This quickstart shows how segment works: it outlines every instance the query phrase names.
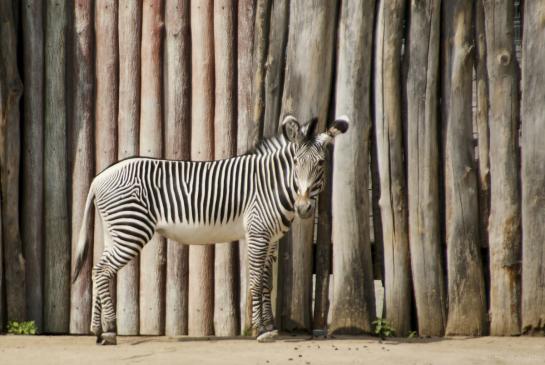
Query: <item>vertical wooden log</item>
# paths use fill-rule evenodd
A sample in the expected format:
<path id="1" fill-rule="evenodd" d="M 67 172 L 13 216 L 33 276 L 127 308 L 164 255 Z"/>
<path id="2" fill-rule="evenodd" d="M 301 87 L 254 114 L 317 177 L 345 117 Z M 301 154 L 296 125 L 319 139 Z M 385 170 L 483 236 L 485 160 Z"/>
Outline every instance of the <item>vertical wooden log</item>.
<path id="1" fill-rule="evenodd" d="M 258 143 L 259 126 L 254 124 L 252 117 L 252 96 L 251 87 L 247 86 L 252 84 L 252 69 L 255 4 L 255 0 L 238 0 L 237 25 L 237 120 L 237 154 L 241 154 L 245 153 Z M 240 332 L 245 335 L 251 326 L 251 304 L 247 281 L 247 254 L 245 240 L 239 240 L 239 282 Z"/>
<path id="2" fill-rule="evenodd" d="M 65 55 L 67 12 L 65 3 L 55 0 L 51 0 L 46 3 L 45 67 L 45 112 L 44 135 L 44 166 L 44 206 L 48 208 L 44 210 L 44 257 L 44 332 L 53 333 L 67 333 L 69 328 L 70 292 L 70 248 L 67 193 L 66 118 L 65 65 Z"/>
<path id="3" fill-rule="evenodd" d="M 489 110 L 489 97 L 488 74 L 486 65 L 487 61 L 486 48 L 485 22 L 483 0 L 477 0 L 475 7 L 475 60 L 476 94 L 476 121 L 478 137 L 478 149 L 479 199 L 480 221 L 480 238 L 482 247 L 488 247 L 488 223 L 490 211 L 490 173 L 489 150 L 489 141 L 490 137 L 488 124 Z"/>
<path id="4" fill-rule="evenodd" d="M 545 188 L 545 150 L 543 146 L 543 131 L 545 127 L 545 119 L 543 119 L 543 106 L 545 102 L 545 62 L 545 51 L 540 40 L 545 38 L 545 28 L 543 24 L 543 15 L 545 11 L 545 3 L 527 0 L 524 4 L 522 59 L 522 102 L 521 106 L 522 136 L 521 144 L 522 148 L 522 229 L 523 233 L 522 256 L 522 330 L 526 333 L 532 333 L 542 331 L 545 327 L 545 247 L 544 243 L 545 239 Z"/>
<path id="5" fill-rule="evenodd" d="M 118 68 L 117 7 L 117 2 L 110 0 L 95 2 L 95 84 L 96 89 L 95 110 L 95 173 L 99 173 L 116 161 L 117 153 L 116 145 L 117 129 L 118 95 L 118 85 L 117 72 Z M 98 212 L 95 216 L 94 243 L 94 263 L 100 259 L 104 248 L 104 237 L 102 223 Z"/>
<path id="6" fill-rule="evenodd" d="M 214 59 L 213 2 L 209 1 L 191 2 L 191 30 L 192 52 L 192 99 L 191 114 L 192 118 L 191 139 L 191 160 L 211 160 L 214 156 Z M 213 334 L 214 305 L 213 301 L 214 289 L 214 246 L 190 246 L 189 251 L 189 312 L 188 331 L 189 335 L 200 336 Z"/>
<path id="7" fill-rule="evenodd" d="M 377 25 L 375 67 L 375 129 L 378 167 L 381 195 L 379 201 L 381 213 L 384 252 L 385 316 L 398 335 L 406 336 L 410 328 L 411 290 L 410 285 L 410 265 L 405 173 L 403 143 L 403 129 L 401 115 L 400 69 L 405 0 L 387 1 L 381 0 L 379 5 Z"/>
<path id="8" fill-rule="evenodd" d="M 520 263 L 521 247 L 520 194 L 518 171 L 518 142 L 519 98 L 514 39 L 514 1 L 498 1 L 484 0 L 485 15 L 488 76 L 490 88 L 490 160 L 491 191 L 491 206 L 489 224 L 490 270 L 490 335 L 513 335 L 520 334 Z"/>
<path id="9" fill-rule="evenodd" d="M 446 2 L 443 7 L 444 44 L 442 112 L 445 123 L 443 127 L 444 144 L 444 175 L 445 187 L 448 296 L 449 300 L 446 335 L 479 335 L 483 333 L 485 322 L 486 303 L 482 263 L 480 257 L 478 196 L 472 130 L 472 59 L 471 52 L 473 39 L 472 34 L 473 3 L 468 0 L 459 0 Z"/>
<path id="10" fill-rule="evenodd" d="M 73 165 L 71 169 L 72 193 L 71 241 L 72 247 L 72 267 L 76 261 L 76 250 L 79 232 L 82 222 L 85 204 L 94 172 L 93 130 L 94 104 L 94 80 L 93 65 L 94 61 L 93 44 L 93 5 L 91 0 L 78 0 L 74 7 L 74 21 L 73 46 L 74 88 L 71 92 L 74 96 L 73 111 L 72 144 L 72 156 Z M 78 281 L 72 284 L 71 291 L 70 318 L 70 334 L 85 334 L 89 332 L 89 326 L 91 319 L 92 292 L 91 279 L 92 256 L 88 255 Z M 92 236 L 91 228 L 87 235 Z M 71 272 L 75 272 L 73 267 Z"/>
<path id="11" fill-rule="evenodd" d="M 123 0 L 119 2 L 118 14 L 119 54 L 119 98 L 118 129 L 118 151 L 117 156 L 119 160 L 138 155 L 139 151 L 140 86 L 140 52 L 142 9 L 142 5 L 139 1 Z M 117 279 L 117 299 L 116 303 L 117 321 L 117 332 L 121 335 L 137 335 L 139 331 L 139 258 L 135 258 L 118 272 Z"/>
<path id="12" fill-rule="evenodd" d="M 411 2 L 409 32 L 407 43 L 407 59 L 408 69 L 405 95 L 407 108 L 407 148 L 408 180 L 409 234 L 412 276 L 419 334 L 423 336 L 443 336 L 446 323 L 446 297 L 440 222 L 439 173 L 438 96 L 440 17 L 441 0 L 428 0 L 423 2 Z"/>
<path id="13" fill-rule="evenodd" d="M 22 6 L 23 36 L 23 45 L 25 77 L 24 107 L 25 125 L 22 129 L 23 135 L 22 161 L 23 165 L 22 222 L 34 222 L 25 226 L 21 233 L 23 242 L 25 261 L 27 319 L 34 320 L 40 332 L 43 328 L 43 194 L 43 161 L 44 85 L 44 32 L 43 15 L 44 8 L 42 0 L 26 0 Z"/>
<path id="14" fill-rule="evenodd" d="M 25 280 L 25 263 L 19 223 L 19 180 L 20 158 L 20 121 L 19 102 L 23 92 L 23 86 L 19 74 L 17 60 L 17 42 L 15 8 L 10 0 L 0 1 L 0 50 L 0 77 L 1 97 L 0 132 L 3 136 L 0 146 L 1 199 L 3 244 L 5 265 L 4 269 L 7 311 L 7 320 L 12 321 L 22 321 L 26 319 Z"/>
<path id="15" fill-rule="evenodd" d="M 268 40 L 270 19 L 271 5 L 272 0 L 256 0 L 256 7 L 254 35 L 252 87 L 252 101 L 253 107 L 252 112 L 252 116 L 254 124 L 262 126 L 265 109 L 265 77 L 267 70 L 266 63 L 268 48 Z M 262 128 L 260 133 L 262 136 Z"/>
<path id="16" fill-rule="evenodd" d="M 215 0 L 214 5 L 213 23 L 214 31 L 215 84 L 214 139 L 214 159 L 224 159 L 234 156 L 236 152 L 235 106 L 236 96 L 235 61 L 236 57 L 234 20 L 235 20 L 236 2 L 232 0 Z M 214 328 L 216 336 L 235 336 L 239 331 L 235 272 L 236 266 L 235 256 L 236 252 L 234 243 L 223 243 L 216 245 L 214 273 L 215 277 L 214 296 Z"/>
<path id="17" fill-rule="evenodd" d="M 340 10 L 339 39 L 335 110 L 336 114 L 346 114 L 350 121 L 349 131 L 335 142 L 333 157 L 333 193 L 332 200 L 333 262 L 333 291 L 332 316 L 330 328 L 332 333 L 368 333 L 372 331 L 371 323 L 375 316 L 375 305 L 369 227 L 369 214 L 370 208 L 368 186 L 369 145 L 371 121 L 370 109 L 371 57 L 370 49 L 373 41 L 374 12 L 367 9 L 374 9 L 375 5 L 373 0 L 362 2 L 343 2 Z"/>
<path id="18" fill-rule="evenodd" d="M 143 4 L 142 24 L 141 69 L 142 78 L 141 87 L 140 138 L 140 155 L 158 158 L 162 157 L 162 91 L 161 42 L 163 23 L 163 0 L 145 0 Z M 165 323 L 165 281 L 166 253 L 165 240 L 156 234 L 140 253 L 140 334 L 153 335 L 159 335 L 164 333 Z"/>
<path id="19" fill-rule="evenodd" d="M 282 115 L 292 114 L 303 123 L 314 117 L 319 118 L 318 131 L 325 129 L 328 108 L 330 98 L 337 3 L 330 1 L 292 1 L 290 5 L 290 23 L 286 55 L 286 69 L 282 105 Z M 286 270 L 283 274 L 284 292 L 282 307 L 282 326 L 288 330 L 311 330 L 312 280 L 312 250 L 314 227 L 314 219 L 301 220 L 297 217 L 292 225 L 291 240 L 286 252 L 281 254 L 281 260 L 286 260 L 283 264 Z"/>
<path id="20" fill-rule="evenodd" d="M 165 17 L 166 35 L 166 48 L 164 78 L 166 85 L 166 119 L 164 139 L 165 143 L 165 157 L 169 159 L 188 160 L 190 156 L 191 102 L 190 54 L 191 50 L 190 39 L 190 25 L 189 0 L 167 0 L 166 5 Z M 171 336 L 188 334 L 188 246 L 168 239 L 167 248 L 166 307 L 165 334 Z"/>

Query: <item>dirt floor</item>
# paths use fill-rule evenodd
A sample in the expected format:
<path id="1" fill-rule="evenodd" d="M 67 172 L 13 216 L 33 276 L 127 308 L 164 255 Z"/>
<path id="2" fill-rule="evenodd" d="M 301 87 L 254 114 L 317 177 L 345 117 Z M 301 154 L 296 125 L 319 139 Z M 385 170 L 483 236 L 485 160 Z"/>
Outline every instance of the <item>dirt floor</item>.
<path id="1" fill-rule="evenodd" d="M 224 365 L 255 364 L 330 364 L 334 365 L 355 364 L 480 364 L 545 364 L 545 337 L 520 337 L 500 338 L 496 337 L 433 339 L 405 339 L 381 341 L 375 338 L 358 338 L 312 339 L 300 337 L 281 337 L 277 342 L 264 344 L 248 339 L 199 339 L 156 337 L 118 337 L 118 346 L 96 346 L 93 337 L 59 336 L 0 336 L 0 364 L 77 364 L 134 364 L 193 364 L 197 365 L 218 364 Z"/>

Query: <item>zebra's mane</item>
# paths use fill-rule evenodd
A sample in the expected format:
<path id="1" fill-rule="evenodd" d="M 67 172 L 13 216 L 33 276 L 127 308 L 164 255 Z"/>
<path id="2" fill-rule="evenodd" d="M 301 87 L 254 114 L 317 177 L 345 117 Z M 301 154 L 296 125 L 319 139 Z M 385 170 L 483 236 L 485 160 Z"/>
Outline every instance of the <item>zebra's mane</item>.
<path id="1" fill-rule="evenodd" d="M 273 153 L 278 151 L 287 146 L 289 143 L 282 134 L 268 138 L 264 139 L 253 149 L 248 153 L 250 154 L 265 155 Z"/>

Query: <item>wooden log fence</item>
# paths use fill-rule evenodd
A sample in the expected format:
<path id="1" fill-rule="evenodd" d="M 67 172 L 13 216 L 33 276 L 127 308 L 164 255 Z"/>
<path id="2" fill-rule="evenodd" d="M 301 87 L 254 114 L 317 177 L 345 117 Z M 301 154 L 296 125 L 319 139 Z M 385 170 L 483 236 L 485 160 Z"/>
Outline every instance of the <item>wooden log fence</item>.
<path id="1" fill-rule="evenodd" d="M 318 131 L 324 131 L 331 120 L 345 114 L 351 122 L 347 133 L 338 137 L 330 157 L 326 187 L 318 199 L 316 219 L 296 220 L 290 233 L 280 242 L 272 292 L 276 324 L 282 331 L 345 334 L 372 333 L 379 315 L 402 337 L 415 330 L 420 336 L 538 334 L 545 330 L 545 229 L 545 150 L 542 143 L 545 94 L 542 12 L 541 2 L 470 0 L 375 1 L 213 0 L 75 1 L 0 0 L 0 333 L 10 321 L 34 320 L 41 334 L 89 334 L 92 302 L 92 268 L 111 239 L 95 215 L 93 247 L 78 280 L 72 284 L 73 254 L 92 177 L 117 161 L 137 155 L 171 159 L 212 160 L 249 152 L 261 139 L 276 135 L 281 118 L 291 113 L 302 122 L 318 117 Z M 251 334 L 251 303 L 249 297 L 245 241 L 192 248 L 156 235 L 141 254 L 120 271 L 113 289 L 119 335 L 230 336 Z M 374 291 L 384 283 L 384 299 Z M 379 300 L 386 304 L 382 313 L 377 312 Z"/>

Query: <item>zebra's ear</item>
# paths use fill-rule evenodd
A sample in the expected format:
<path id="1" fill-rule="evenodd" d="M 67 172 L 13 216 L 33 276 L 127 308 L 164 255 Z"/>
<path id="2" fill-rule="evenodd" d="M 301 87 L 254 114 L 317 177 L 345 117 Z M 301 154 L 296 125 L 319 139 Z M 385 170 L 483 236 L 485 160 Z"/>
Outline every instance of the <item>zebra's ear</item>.
<path id="1" fill-rule="evenodd" d="M 281 125 L 282 127 L 282 132 L 285 138 L 290 142 L 295 143 L 299 143 L 302 139 L 301 127 L 299 123 L 295 117 L 289 115 L 284 118 Z"/>
<path id="2" fill-rule="evenodd" d="M 334 121 L 326 132 L 321 134 L 318 138 L 325 144 L 329 144 L 334 142 L 334 138 L 340 134 L 344 134 L 348 130 L 349 124 L 347 116 L 340 116 Z"/>
<path id="3" fill-rule="evenodd" d="M 316 129 L 318 122 L 318 118 L 314 117 L 316 118 L 313 118 L 304 125 L 301 129 L 302 129 L 302 133 L 307 140 L 311 139 L 315 134 Z"/>

